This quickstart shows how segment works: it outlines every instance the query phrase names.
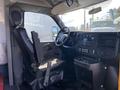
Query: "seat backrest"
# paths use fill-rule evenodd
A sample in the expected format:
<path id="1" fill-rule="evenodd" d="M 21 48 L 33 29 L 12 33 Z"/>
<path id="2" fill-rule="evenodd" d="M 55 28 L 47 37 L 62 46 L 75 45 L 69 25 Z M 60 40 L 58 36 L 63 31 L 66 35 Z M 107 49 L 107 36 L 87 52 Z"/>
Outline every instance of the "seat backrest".
<path id="1" fill-rule="evenodd" d="M 24 54 L 29 56 L 31 60 L 31 63 L 34 63 L 35 61 L 34 51 L 32 42 L 30 40 L 25 29 L 23 27 L 19 27 L 14 30 L 14 35 L 16 39 L 19 44 L 19 45 L 22 50 Z"/>
<path id="2" fill-rule="evenodd" d="M 33 46 L 35 53 L 35 55 L 38 61 L 37 61 L 40 65 L 41 63 L 44 58 L 44 53 L 43 46 L 41 44 L 40 40 L 38 36 L 38 35 L 39 34 L 34 31 L 31 32 L 33 42 Z"/>

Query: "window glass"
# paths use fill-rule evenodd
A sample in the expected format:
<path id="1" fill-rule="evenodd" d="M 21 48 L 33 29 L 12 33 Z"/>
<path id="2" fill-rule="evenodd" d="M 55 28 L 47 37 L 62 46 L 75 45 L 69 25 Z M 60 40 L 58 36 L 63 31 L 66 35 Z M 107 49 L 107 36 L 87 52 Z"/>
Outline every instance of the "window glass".
<path id="1" fill-rule="evenodd" d="M 76 31 L 91 32 L 119 32 L 120 30 L 120 0 L 109 0 L 109 1 L 94 5 L 95 6 L 86 7 L 88 8 L 81 9 L 67 13 L 63 14 L 64 15 L 59 15 L 60 17 L 67 27 L 69 27 L 71 31 Z M 89 14 L 89 11 L 94 8 L 98 8 L 96 7 L 101 7 L 102 9 L 103 10 L 95 14 Z"/>
<path id="2" fill-rule="evenodd" d="M 37 13 L 29 12 L 25 12 L 24 22 L 24 26 L 28 34 L 28 35 L 30 38 L 31 40 L 31 31 L 34 31 L 38 33 L 40 41 L 43 42 L 53 42 L 56 36 L 55 34 L 57 34 L 60 29 L 59 27 L 51 17 L 47 15 Z"/>

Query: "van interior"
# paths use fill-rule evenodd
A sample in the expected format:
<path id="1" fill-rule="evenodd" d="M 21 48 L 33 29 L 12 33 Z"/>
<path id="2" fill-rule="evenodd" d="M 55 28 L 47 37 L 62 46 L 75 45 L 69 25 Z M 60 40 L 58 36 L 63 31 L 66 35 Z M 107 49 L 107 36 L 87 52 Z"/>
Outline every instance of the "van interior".
<path id="1" fill-rule="evenodd" d="M 0 37 L 0 50 L 2 54 L 0 54 L 0 74 L 3 78 L 3 87 L 1 90 L 119 90 L 119 73 L 120 35 L 120 0 L 0 0 L 0 31 L 1 29 Z"/>

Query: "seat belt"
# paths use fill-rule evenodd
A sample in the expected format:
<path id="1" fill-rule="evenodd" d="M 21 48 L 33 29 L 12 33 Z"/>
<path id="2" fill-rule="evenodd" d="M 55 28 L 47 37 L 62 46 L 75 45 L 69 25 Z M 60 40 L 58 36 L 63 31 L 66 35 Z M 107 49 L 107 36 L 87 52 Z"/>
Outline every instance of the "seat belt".
<path id="1" fill-rule="evenodd" d="M 35 51 L 35 55 L 39 64 L 41 64 L 43 59 L 44 59 L 44 53 L 43 48 L 40 42 L 40 40 L 38 36 L 38 35 L 39 34 L 34 31 L 32 31 L 31 34 L 32 34 L 33 46 Z"/>

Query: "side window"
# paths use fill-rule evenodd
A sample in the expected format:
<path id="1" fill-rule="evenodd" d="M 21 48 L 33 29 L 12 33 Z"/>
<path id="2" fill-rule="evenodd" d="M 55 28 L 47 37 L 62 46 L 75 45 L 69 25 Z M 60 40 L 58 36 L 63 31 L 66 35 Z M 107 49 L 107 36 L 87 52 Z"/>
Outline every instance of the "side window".
<path id="1" fill-rule="evenodd" d="M 24 26 L 28 34 L 28 35 L 30 38 L 31 40 L 31 31 L 36 31 L 38 34 L 41 42 L 53 42 L 57 34 L 60 29 L 59 27 L 53 19 L 49 16 L 42 14 L 30 12 L 25 12 L 24 21 Z"/>

